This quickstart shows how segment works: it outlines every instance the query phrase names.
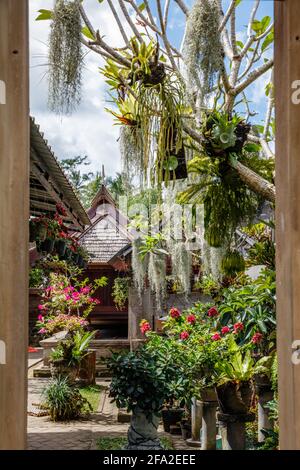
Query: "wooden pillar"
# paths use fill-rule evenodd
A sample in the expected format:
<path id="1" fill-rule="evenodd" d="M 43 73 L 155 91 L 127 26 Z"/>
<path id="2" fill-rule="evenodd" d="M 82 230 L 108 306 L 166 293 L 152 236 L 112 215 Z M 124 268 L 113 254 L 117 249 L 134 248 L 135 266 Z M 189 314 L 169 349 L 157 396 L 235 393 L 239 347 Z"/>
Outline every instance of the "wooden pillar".
<path id="1" fill-rule="evenodd" d="M 276 112 L 276 217 L 277 277 L 277 326 L 278 337 L 277 341 L 279 365 L 279 412 L 280 434 L 280 448 L 284 450 L 289 449 L 300 449 L 300 362 L 295 351 L 293 356 L 293 349 L 300 340 L 300 186 L 299 182 L 300 172 L 300 23 L 300 0 L 275 1 L 275 90 Z"/>
<path id="2" fill-rule="evenodd" d="M 0 339 L 2 353 L 0 359 L 0 449 L 24 449 L 26 445 L 26 427 L 27 407 L 26 403 L 27 387 L 27 340 L 28 318 L 28 253 L 29 177 L 28 173 L 29 163 L 29 144 L 28 63 L 28 0 L 0 0 Z"/>
<path id="3" fill-rule="evenodd" d="M 128 312 L 128 337 L 130 341 L 131 349 L 135 349 L 140 342 L 146 338 L 140 331 L 140 321 L 144 319 L 148 321 L 153 329 L 154 324 L 153 315 L 153 309 L 152 296 L 149 288 L 143 292 L 141 300 L 136 289 L 131 287 L 129 291 Z"/>

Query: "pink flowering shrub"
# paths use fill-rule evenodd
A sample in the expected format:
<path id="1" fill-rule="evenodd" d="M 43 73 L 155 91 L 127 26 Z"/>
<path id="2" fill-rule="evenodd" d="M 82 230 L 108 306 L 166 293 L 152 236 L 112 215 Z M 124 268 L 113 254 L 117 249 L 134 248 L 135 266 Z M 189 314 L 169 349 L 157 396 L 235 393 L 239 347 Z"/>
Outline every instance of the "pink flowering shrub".
<path id="1" fill-rule="evenodd" d="M 45 336 L 51 336 L 57 332 L 65 330 L 70 332 L 74 332 L 85 329 L 89 325 L 88 321 L 81 317 L 74 315 L 61 314 L 51 317 L 46 317 L 46 318 L 39 316 L 38 319 L 37 326 L 39 329 L 38 333 Z"/>
<path id="2" fill-rule="evenodd" d="M 88 322 L 85 320 L 92 311 L 96 305 L 101 301 L 93 296 L 97 289 L 106 285 L 108 279 L 104 277 L 94 280 L 93 283 L 89 283 L 87 278 L 80 282 L 76 278 L 70 279 L 63 274 L 51 273 L 49 286 L 45 288 L 42 296 L 42 300 L 38 308 L 39 312 L 37 326 L 39 334 L 46 336 L 50 336 L 58 331 L 67 330 L 71 332 L 79 330 L 87 326 Z"/>

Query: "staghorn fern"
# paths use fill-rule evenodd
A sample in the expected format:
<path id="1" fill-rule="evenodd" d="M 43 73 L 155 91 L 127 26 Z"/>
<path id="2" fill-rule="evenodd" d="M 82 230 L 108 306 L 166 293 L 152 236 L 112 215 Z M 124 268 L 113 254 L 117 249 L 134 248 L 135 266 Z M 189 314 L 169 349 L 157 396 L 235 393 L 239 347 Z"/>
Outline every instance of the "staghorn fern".
<path id="1" fill-rule="evenodd" d="M 80 39 L 81 37 L 81 20 L 79 8 L 80 4 L 80 0 L 56 0 L 53 12 L 49 42 L 49 91 L 48 104 L 50 109 L 59 114 L 70 114 L 80 102 L 81 94 L 83 56 Z"/>

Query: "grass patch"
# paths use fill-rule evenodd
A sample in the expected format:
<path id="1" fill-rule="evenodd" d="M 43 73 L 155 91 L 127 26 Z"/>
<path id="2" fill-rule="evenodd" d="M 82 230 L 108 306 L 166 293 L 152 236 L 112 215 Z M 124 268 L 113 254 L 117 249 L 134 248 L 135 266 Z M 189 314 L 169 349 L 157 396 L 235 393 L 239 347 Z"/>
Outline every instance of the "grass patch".
<path id="1" fill-rule="evenodd" d="M 97 411 L 99 406 L 101 393 L 103 391 L 103 387 L 102 387 L 98 385 L 90 385 L 92 386 L 88 386 L 79 388 L 80 394 L 85 398 L 88 400 L 92 407 L 92 409 L 95 413 Z"/>
<path id="2" fill-rule="evenodd" d="M 126 444 L 127 442 L 127 438 L 125 437 L 102 437 L 97 440 L 97 449 L 100 450 L 122 450 Z M 166 437 L 162 437 L 161 436 L 160 441 L 165 450 L 173 450 L 173 448 L 172 443 L 170 439 Z"/>

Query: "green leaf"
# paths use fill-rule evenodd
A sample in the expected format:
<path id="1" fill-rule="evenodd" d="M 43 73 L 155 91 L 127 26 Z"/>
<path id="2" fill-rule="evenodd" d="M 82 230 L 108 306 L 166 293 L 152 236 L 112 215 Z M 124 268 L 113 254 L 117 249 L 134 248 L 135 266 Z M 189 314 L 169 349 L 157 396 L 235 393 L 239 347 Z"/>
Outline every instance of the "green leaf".
<path id="1" fill-rule="evenodd" d="M 41 14 L 34 20 L 38 21 L 43 20 L 51 20 L 53 17 L 53 11 L 51 10 L 41 9 L 37 11 Z"/>
<path id="2" fill-rule="evenodd" d="M 241 49 L 243 49 L 244 45 L 243 42 L 238 40 L 237 42 L 236 40 L 236 45 Z"/>
<path id="3" fill-rule="evenodd" d="M 253 28 L 251 29 L 257 33 L 260 33 L 262 26 L 261 22 L 258 20 L 253 20 L 251 27 Z"/>
<path id="4" fill-rule="evenodd" d="M 146 6 L 144 2 L 142 3 L 138 6 L 139 11 L 142 12 L 144 10 Z"/>
<path id="5" fill-rule="evenodd" d="M 94 40 L 95 39 L 89 28 L 86 26 L 84 26 L 81 31 L 83 35 L 92 40 Z"/>
<path id="6" fill-rule="evenodd" d="M 99 0 L 97 1 L 101 4 L 104 0 Z"/>
<path id="7" fill-rule="evenodd" d="M 266 37 L 264 40 L 263 45 L 262 43 L 261 49 L 262 53 L 272 42 L 273 44 L 274 38 L 274 30 L 272 30 Z"/>

